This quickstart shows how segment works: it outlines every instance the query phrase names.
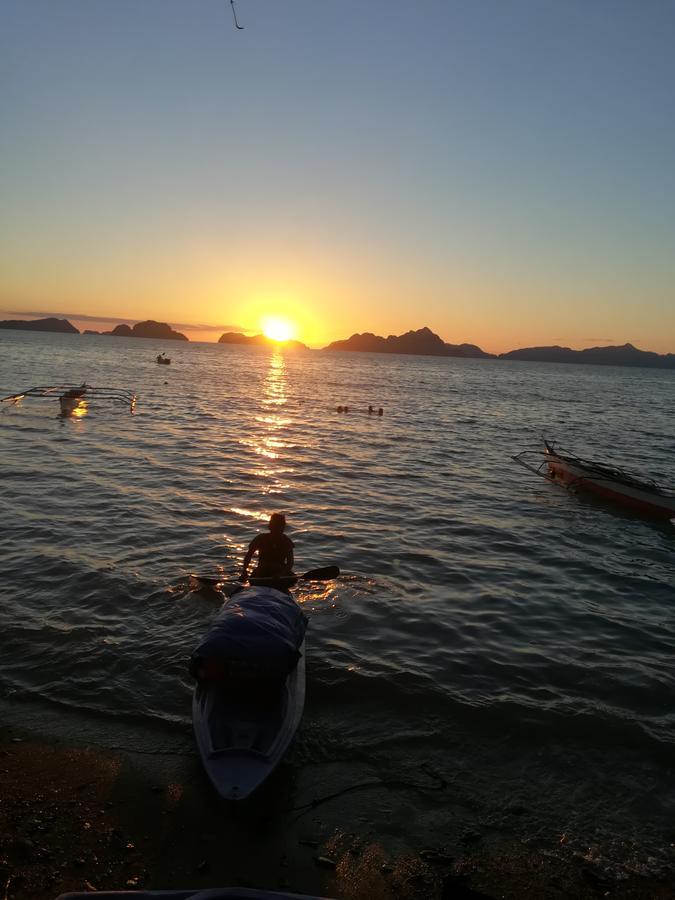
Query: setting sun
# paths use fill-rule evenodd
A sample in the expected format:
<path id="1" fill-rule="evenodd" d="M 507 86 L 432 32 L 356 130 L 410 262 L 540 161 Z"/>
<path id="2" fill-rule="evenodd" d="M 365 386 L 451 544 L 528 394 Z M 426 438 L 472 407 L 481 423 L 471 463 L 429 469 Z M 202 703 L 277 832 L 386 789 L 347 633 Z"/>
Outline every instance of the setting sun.
<path id="1" fill-rule="evenodd" d="M 295 332 L 295 328 L 293 324 L 286 320 L 278 318 L 267 318 L 262 322 L 263 334 L 269 339 L 280 342 L 285 342 L 292 338 Z"/>

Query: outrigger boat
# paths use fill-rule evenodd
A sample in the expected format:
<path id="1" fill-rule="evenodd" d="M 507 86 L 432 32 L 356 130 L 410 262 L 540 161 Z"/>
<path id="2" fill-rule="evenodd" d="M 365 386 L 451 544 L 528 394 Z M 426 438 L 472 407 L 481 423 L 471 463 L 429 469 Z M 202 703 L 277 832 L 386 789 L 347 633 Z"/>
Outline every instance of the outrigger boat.
<path id="1" fill-rule="evenodd" d="M 584 459 L 545 440 L 543 453 L 536 451 L 524 451 L 512 458 L 535 473 L 575 491 L 585 491 L 648 516 L 663 519 L 675 519 L 675 494 L 664 491 L 651 479 L 645 478 L 627 470 L 605 463 Z M 539 463 L 529 461 L 532 456 L 540 459 Z"/>
<path id="2" fill-rule="evenodd" d="M 114 388 L 96 387 L 84 383 L 80 385 L 66 384 L 34 387 L 0 398 L 0 402 L 18 403 L 27 397 L 46 398 L 51 399 L 58 398 L 62 416 L 67 416 L 76 414 L 78 410 L 86 409 L 91 401 L 103 401 L 127 405 L 132 412 L 136 406 L 137 397 L 133 392 L 122 389 Z"/>

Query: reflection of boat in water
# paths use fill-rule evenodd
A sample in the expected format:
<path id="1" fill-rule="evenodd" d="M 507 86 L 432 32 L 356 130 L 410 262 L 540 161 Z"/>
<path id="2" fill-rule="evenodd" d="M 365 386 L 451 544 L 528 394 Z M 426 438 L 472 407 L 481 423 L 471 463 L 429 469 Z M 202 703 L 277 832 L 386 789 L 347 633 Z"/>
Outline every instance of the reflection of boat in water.
<path id="1" fill-rule="evenodd" d="M 136 396 L 133 392 L 116 388 L 96 387 L 84 383 L 80 385 L 60 384 L 62 385 L 32 387 L 20 392 L 0 398 L 0 402 L 7 402 L 18 403 L 27 397 L 42 398 L 58 398 L 62 417 L 84 415 L 92 402 L 97 404 L 106 402 L 128 406 L 132 412 L 136 404 Z"/>
<path id="2" fill-rule="evenodd" d="M 158 364 L 162 364 L 167 365 L 171 364 L 171 358 L 166 357 L 163 353 L 156 357 L 156 360 Z"/>
<path id="3" fill-rule="evenodd" d="M 560 483 L 569 489 L 584 491 L 651 517 L 666 519 L 675 519 L 675 495 L 662 490 L 654 481 L 610 464 L 581 458 L 544 440 L 545 449 L 542 454 L 537 451 L 526 451 L 514 457 L 516 461 L 538 474 Z M 540 459 L 539 465 L 529 462 L 528 457 L 534 455 Z"/>

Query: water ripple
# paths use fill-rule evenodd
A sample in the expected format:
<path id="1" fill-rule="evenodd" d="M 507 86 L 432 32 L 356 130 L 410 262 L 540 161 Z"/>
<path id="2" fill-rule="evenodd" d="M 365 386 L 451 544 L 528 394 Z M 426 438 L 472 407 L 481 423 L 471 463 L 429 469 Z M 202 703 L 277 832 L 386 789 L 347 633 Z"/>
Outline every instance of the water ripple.
<path id="1" fill-rule="evenodd" d="M 672 372 L 322 353 L 284 355 L 256 349 L 210 345 L 172 346 L 172 371 L 157 373 L 154 342 L 2 333 L 0 388 L 3 394 L 35 382 L 79 380 L 132 388 L 140 395 L 136 413 L 95 407 L 80 420 L 63 420 L 49 400 L 8 408 L 0 418 L 3 576 L 1 690 L 108 715 L 186 726 L 190 688 L 184 662 L 214 612 L 214 603 L 187 591 L 186 573 L 197 570 L 236 572 L 247 542 L 274 509 L 287 512 L 300 569 L 337 562 L 346 574 L 336 584 L 303 586 L 297 594 L 309 616 L 308 667 L 311 703 L 319 710 L 347 704 L 370 704 L 408 717 L 409 733 L 450 735 L 470 720 L 607 736 L 651 747 L 675 742 L 673 641 L 674 530 L 622 514 L 529 476 L 510 461 L 511 453 L 536 444 L 542 431 L 586 455 L 601 452 L 673 485 Z M 362 722 L 363 741 L 387 741 L 388 736 Z M 385 407 L 383 418 L 367 415 L 368 404 Z M 351 406 L 348 415 L 335 412 L 338 403 Z"/>

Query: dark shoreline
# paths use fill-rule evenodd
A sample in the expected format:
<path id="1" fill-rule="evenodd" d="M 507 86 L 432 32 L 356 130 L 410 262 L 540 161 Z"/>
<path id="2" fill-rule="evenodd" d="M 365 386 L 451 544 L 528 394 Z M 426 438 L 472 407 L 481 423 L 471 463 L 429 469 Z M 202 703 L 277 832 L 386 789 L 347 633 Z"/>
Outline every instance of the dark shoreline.
<path id="1" fill-rule="evenodd" d="M 0 731 L 0 881 L 7 900 L 51 900 L 64 891 L 193 888 L 235 885 L 311 893 L 347 900 L 462 900 L 498 897 L 527 900 L 612 897 L 639 900 L 675 898 L 673 871 L 642 877 L 637 870 L 613 878 L 591 849 L 583 854 L 561 835 L 517 839 L 506 834 L 486 845 L 478 832 L 466 831 L 458 849 L 440 843 L 411 849 L 403 835 L 392 843 L 392 834 L 374 835 L 361 814 L 369 801 L 370 785 L 354 783 L 343 799 L 339 821 L 320 803 L 332 792 L 330 771 L 316 786 L 317 800 L 297 806 L 295 766 L 286 765 L 272 784 L 243 806 L 224 805 L 211 793 L 191 750 L 162 752 L 108 750 L 82 740 L 40 734 L 38 730 L 4 726 Z M 440 785 L 449 802 L 453 804 L 452 786 Z M 516 819 L 525 811 L 515 807 L 506 811 Z"/>

